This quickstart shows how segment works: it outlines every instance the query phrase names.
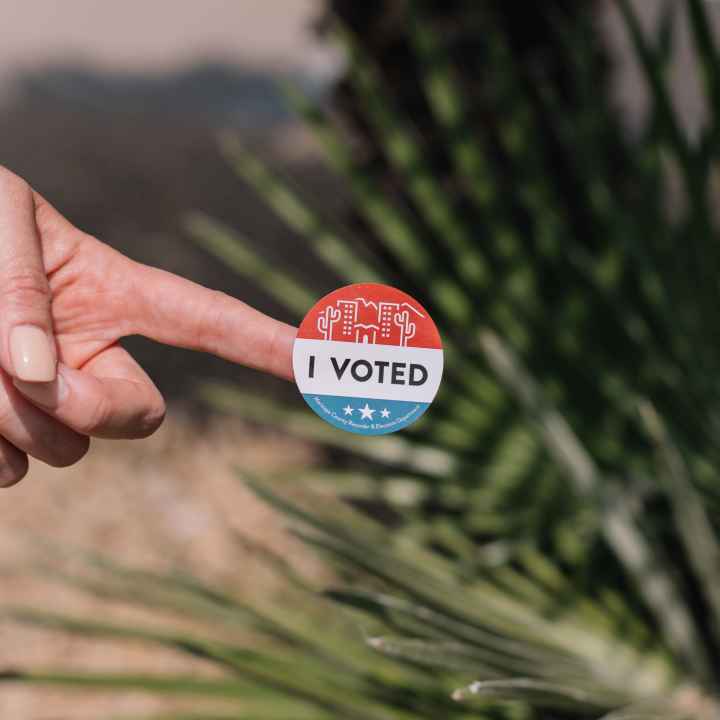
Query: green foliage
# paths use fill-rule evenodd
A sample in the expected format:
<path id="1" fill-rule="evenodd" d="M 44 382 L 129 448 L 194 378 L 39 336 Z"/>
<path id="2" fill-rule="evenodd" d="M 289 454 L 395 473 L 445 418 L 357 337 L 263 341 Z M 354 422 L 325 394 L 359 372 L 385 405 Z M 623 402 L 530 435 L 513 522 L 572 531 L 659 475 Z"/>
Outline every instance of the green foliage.
<path id="1" fill-rule="evenodd" d="M 3 679 L 84 688 L 110 688 L 192 696 L 195 701 L 234 700 L 241 711 L 236 717 L 365 718 L 461 717 L 531 718 L 521 701 L 530 696 L 539 708 L 602 715 L 613 708 L 663 694 L 673 687 L 672 665 L 655 641 L 638 635 L 639 647 L 616 635 L 616 628 L 601 607 L 588 600 L 556 619 L 546 615 L 555 602 L 552 594 L 571 591 L 559 572 L 529 549 L 522 557 L 535 582 L 525 582 L 503 565 L 488 567 L 482 578 L 461 584 L 452 562 L 424 549 L 341 504 L 311 496 L 294 505 L 282 499 L 281 485 L 252 482 L 255 492 L 294 520 L 297 534 L 345 573 L 352 572 L 360 590 L 349 587 L 325 591 L 323 600 L 280 561 L 272 564 L 289 582 L 284 602 L 261 608 L 244 605 L 234 597 L 185 574 L 161 574 L 130 569 L 102 559 L 86 557 L 86 571 L 79 575 L 64 574 L 57 579 L 103 598 L 117 600 L 189 622 L 202 630 L 160 631 L 152 624 L 127 626 L 20 608 L 6 608 L 4 612 L 16 622 L 69 631 L 82 636 L 149 643 L 199 658 L 223 672 L 220 678 L 157 675 L 40 673 L 7 674 Z M 483 677 L 482 684 L 469 683 L 467 677 Z"/>
<path id="2" fill-rule="evenodd" d="M 720 60 L 702 0 L 683 4 L 703 80 L 709 118 L 696 137 L 685 133 L 665 80 L 674 51 L 675 4 L 669 2 L 654 31 L 644 32 L 629 0 L 616 0 L 649 93 L 650 110 L 640 131 L 628 131 L 606 85 L 607 67 L 591 4 L 555 1 L 532 8 L 504 2 L 335 3 L 330 27 L 351 59 L 331 112 L 290 91 L 289 99 L 320 140 L 329 161 L 347 185 L 363 244 L 354 243 L 235 138 L 224 136 L 221 147 L 242 180 L 254 188 L 320 260 L 347 282 L 382 280 L 422 298 L 441 328 L 447 352 L 445 384 L 430 413 L 401 435 L 368 440 L 336 432 L 298 405 L 284 406 L 241 390 L 210 384 L 202 389 L 210 401 L 251 421 L 271 424 L 332 449 L 339 465 L 253 482 L 254 491 L 291 519 L 300 538 L 327 558 L 344 582 L 319 598 L 278 559 L 270 560 L 289 582 L 284 602 L 258 610 L 186 576 L 149 574 L 96 562 L 86 577 L 64 578 L 92 592 L 193 618 L 208 628 L 197 636 L 91 622 L 44 613 L 12 611 L 15 619 L 94 636 L 141 640 L 199 657 L 222 671 L 222 679 L 7 673 L 0 680 L 147 690 L 237 701 L 237 718 L 597 718 L 714 717 L 720 681 L 720 541 L 717 524 L 720 339 L 713 313 L 720 304 L 720 260 L 711 198 L 720 136 Z M 260 247 L 209 217 L 194 216 L 188 228 L 204 246 L 301 317 L 318 294 L 263 258 Z M 328 487 L 351 499 L 355 508 L 382 508 L 388 527 L 327 498 Z M 281 491 L 289 479 L 323 495 L 288 504 Z"/>

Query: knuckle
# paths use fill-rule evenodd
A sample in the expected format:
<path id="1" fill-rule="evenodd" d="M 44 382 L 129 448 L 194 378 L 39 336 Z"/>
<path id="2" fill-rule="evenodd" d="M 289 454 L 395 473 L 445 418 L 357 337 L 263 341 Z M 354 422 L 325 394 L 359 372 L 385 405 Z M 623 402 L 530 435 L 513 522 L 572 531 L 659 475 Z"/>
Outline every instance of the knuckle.
<path id="1" fill-rule="evenodd" d="M 0 436 L 5 437 L 5 432 L 11 432 L 13 427 L 17 425 L 17 411 L 11 400 L 4 383 L 0 383 Z M 6 453 L 0 446 L 0 462 Z"/>
<path id="2" fill-rule="evenodd" d="M 52 457 L 48 460 L 48 464 L 53 467 L 60 468 L 69 467 L 77 463 L 87 454 L 90 444 L 89 437 L 78 435 L 70 441 L 61 443 L 56 447 Z"/>
<path id="3" fill-rule="evenodd" d="M 13 486 L 22 480 L 27 474 L 29 467 L 29 462 L 27 456 L 23 453 L 16 453 L 14 457 L 10 458 L 7 453 L 0 452 L 0 487 L 5 488 Z"/>
<path id="4" fill-rule="evenodd" d="M 112 412 L 111 404 L 106 395 L 99 395 L 91 409 L 80 423 L 76 430 L 82 434 L 87 436 L 92 435 L 106 426 L 111 418 Z"/>
<path id="5" fill-rule="evenodd" d="M 197 315 L 194 325 L 194 333 L 199 346 L 211 353 L 216 354 L 222 333 L 222 328 L 224 313 L 228 303 L 229 297 L 226 293 L 213 289 L 208 295 L 208 300 Z"/>
<path id="6" fill-rule="evenodd" d="M 18 309 L 35 309 L 39 307 L 46 309 L 49 303 L 49 296 L 47 279 L 42 269 L 34 267 L 16 267 L 8 270 L 3 274 L 2 283 L 0 290 L 4 303 Z"/>
<path id="7" fill-rule="evenodd" d="M 159 392 L 156 392 L 152 400 L 144 412 L 137 428 L 139 438 L 147 437 L 153 434 L 162 424 L 166 415 L 166 404 Z"/>
<path id="8" fill-rule="evenodd" d="M 10 403 L 4 390 L 0 388 L 0 431 L 1 433 L 3 428 L 12 427 L 14 419 L 14 411 Z M 3 454 L 0 449 L 0 463 L 2 460 Z"/>
<path id="9" fill-rule="evenodd" d="M 22 178 L 3 166 L 0 166 L 0 187 L 4 193 L 12 192 L 13 193 L 29 193 L 31 190 L 30 185 Z"/>

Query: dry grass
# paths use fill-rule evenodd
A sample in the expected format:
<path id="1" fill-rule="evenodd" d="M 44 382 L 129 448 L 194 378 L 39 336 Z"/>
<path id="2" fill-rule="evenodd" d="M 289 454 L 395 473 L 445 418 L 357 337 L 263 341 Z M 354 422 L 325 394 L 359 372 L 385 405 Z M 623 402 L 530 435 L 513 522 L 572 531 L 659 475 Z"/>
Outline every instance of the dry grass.
<path id="1" fill-rule="evenodd" d="M 241 551 L 227 531 L 236 527 L 287 555 L 300 555 L 300 548 L 284 534 L 280 521 L 254 499 L 235 478 L 232 471 L 234 464 L 253 471 L 271 471 L 311 463 L 314 459 L 312 448 L 282 436 L 264 433 L 223 417 L 200 427 L 183 413 L 171 413 L 165 425 L 152 439 L 138 443 L 97 441 L 86 459 L 73 469 L 53 470 L 36 464 L 23 484 L 2 493 L 0 511 L 0 604 L 28 605 L 67 610 L 83 615 L 115 618 L 138 617 L 126 608 L 102 606 L 99 602 L 41 579 L 29 565 L 33 538 L 49 539 L 56 545 L 99 550 L 127 563 L 151 567 L 166 567 L 180 563 L 205 577 L 230 586 L 245 596 L 261 597 L 274 591 L 270 572 Z M 0 624 L 0 667 L 55 666 L 115 670 L 185 671 L 206 672 L 202 665 L 183 661 L 170 654 L 130 645 L 117 646 L 71 638 L 57 634 Z M 78 720 L 169 709 L 188 705 L 130 693 L 115 696 L 18 687 L 0 689 L 0 718 L 12 720 Z M 314 573 L 310 558 L 304 558 L 305 568 Z"/>

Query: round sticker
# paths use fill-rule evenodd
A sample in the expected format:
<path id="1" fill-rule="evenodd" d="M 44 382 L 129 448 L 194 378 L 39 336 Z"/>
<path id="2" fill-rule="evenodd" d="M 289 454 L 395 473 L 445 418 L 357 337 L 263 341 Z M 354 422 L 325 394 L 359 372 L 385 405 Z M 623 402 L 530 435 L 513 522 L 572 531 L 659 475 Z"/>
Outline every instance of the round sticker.
<path id="1" fill-rule="evenodd" d="M 438 330 L 426 310 L 410 296 L 394 288 L 382 284 L 364 283 L 343 287 L 322 298 L 307 314 L 300 326 L 293 348 L 293 365 L 296 383 L 308 405 L 325 421 L 342 430 L 365 435 L 381 435 L 401 430 L 417 420 L 430 405 L 439 388 L 443 369 L 443 350 Z"/>

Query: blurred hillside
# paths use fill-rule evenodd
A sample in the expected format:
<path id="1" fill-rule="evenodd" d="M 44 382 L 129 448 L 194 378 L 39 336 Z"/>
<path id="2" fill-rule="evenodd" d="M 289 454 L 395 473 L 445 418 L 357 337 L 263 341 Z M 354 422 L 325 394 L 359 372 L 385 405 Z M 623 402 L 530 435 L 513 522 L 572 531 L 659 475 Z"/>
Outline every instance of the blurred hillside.
<path id="1" fill-rule="evenodd" d="M 218 153 L 215 138 L 221 128 L 237 128 L 244 140 L 301 183 L 305 195 L 326 198 L 328 210 L 340 198 L 319 164 L 308 137 L 289 115 L 276 83 L 288 79 L 313 94 L 323 93 L 337 65 L 334 55 L 318 43 L 313 27 L 319 8 L 316 0 L 229 3 L 217 0 L 199 5 L 161 1 L 149 5 L 133 0 L 114 7 L 81 0 L 63 5 L 43 0 L 28 6 L 0 0 L 6 32 L 0 55 L 0 162 L 23 176 L 79 226 L 139 260 L 162 267 L 237 296 L 282 318 L 281 309 L 243 284 L 223 266 L 191 245 L 182 230 L 183 215 L 194 208 L 206 211 L 238 228 L 265 249 L 269 257 L 293 255 L 293 238 L 248 190 L 237 181 Z M 196 376 L 251 377 L 253 382 L 270 382 L 214 359 L 133 339 L 127 342 L 170 400 L 187 399 L 190 380 Z M 313 276 L 317 270 L 301 251 L 293 262 Z"/>
<path id="2" fill-rule="evenodd" d="M 263 246 L 269 257 L 289 257 L 311 277 L 318 273 L 313 263 L 301 250 L 294 256 L 295 241 L 280 222 L 237 180 L 218 153 L 215 137 L 220 128 L 236 128 L 248 144 L 256 148 L 300 184 L 304 195 L 323 198 L 329 213 L 341 199 L 327 172 L 322 169 L 308 137 L 289 116 L 277 88 L 277 79 L 289 79 L 308 88 L 312 83 L 300 75 L 271 73 L 217 62 L 166 73 L 104 73 L 70 65 L 26 72 L 16 78 L 12 95 L 0 112 L 0 162 L 22 175 L 79 226 L 137 259 L 185 275 L 203 284 L 229 292 L 282 318 L 282 310 L 240 281 L 219 263 L 192 245 L 182 231 L 182 218 L 189 210 L 200 209 L 226 221 Z M 217 360 L 132 339 L 129 343 L 161 388 L 172 399 L 184 395 L 191 375 L 238 377 L 242 372 Z M 332 287 L 331 277 L 319 283 Z"/>

